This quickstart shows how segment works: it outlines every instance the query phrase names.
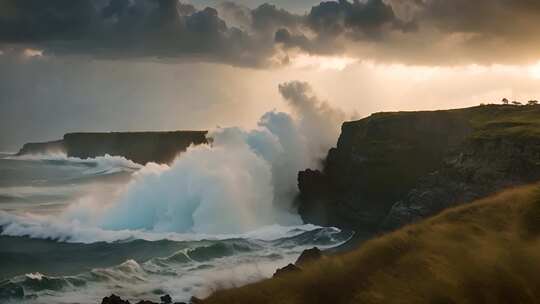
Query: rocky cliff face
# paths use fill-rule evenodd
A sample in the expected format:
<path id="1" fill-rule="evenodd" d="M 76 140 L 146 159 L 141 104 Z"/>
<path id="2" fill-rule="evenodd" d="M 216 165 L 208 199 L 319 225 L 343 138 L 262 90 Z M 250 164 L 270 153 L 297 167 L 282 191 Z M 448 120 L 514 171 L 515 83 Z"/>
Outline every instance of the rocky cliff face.
<path id="1" fill-rule="evenodd" d="M 337 147 L 330 150 L 322 171 L 307 170 L 299 173 L 300 204 L 299 211 L 305 221 L 323 225 L 331 225 L 358 231 L 376 232 L 382 229 L 393 229 L 410 222 L 436 213 L 449 206 L 470 201 L 508 186 L 540 180 L 540 107 L 483 106 L 472 108 L 446 111 L 379 113 L 358 121 L 344 123 Z"/>
<path id="2" fill-rule="evenodd" d="M 208 131 L 174 131 L 170 132 L 122 132 L 100 133 L 69 133 L 65 135 L 62 140 L 52 142 L 25 144 L 17 155 L 30 154 L 40 154 L 60 151 L 65 153 L 70 157 L 87 158 L 92 157 L 103 156 L 107 154 L 115 156 L 122 156 L 138 163 L 145 164 L 149 162 L 166 163 L 172 162 L 178 153 L 184 151 L 192 144 L 202 144 L 207 142 L 206 135 Z"/>

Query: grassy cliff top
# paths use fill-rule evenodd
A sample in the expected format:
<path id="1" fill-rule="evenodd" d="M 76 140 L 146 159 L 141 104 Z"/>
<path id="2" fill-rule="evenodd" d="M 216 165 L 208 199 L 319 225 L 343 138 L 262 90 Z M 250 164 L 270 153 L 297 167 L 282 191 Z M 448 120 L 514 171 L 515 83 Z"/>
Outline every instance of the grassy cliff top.
<path id="1" fill-rule="evenodd" d="M 424 120 L 436 128 L 447 119 L 451 118 L 453 122 L 463 123 L 472 128 L 473 136 L 509 136 L 532 137 L 540 137 L 540 105 L 515 106 L 513 105 L 498 105 L 492 104 L 466 108 L 449 110 L 425 111 L 379 112 L 358 121 L 346 122 L 344 126 L 349 126 L 360 125 L 376 121 L 381 123 L 405 127 L 407 127 L 396 122 L 409 123 L 414 120 Z"/>
<path id="2" fill-rule="evenodd" d="M 472 135 L 477 138 L 510 137 L 525 139 L 532 138 L 540 138 L 540 106 L 511 106 L 489 105 L 474 108 L 461 110 L 465 116 L 469 119 L 476 132 Z"/>
<path id="3" fill-rule="evenodd" d="M 355 250 L 341 255 L 325 258 L 306 267 L 302 272 L 288 274 L 277 279 L 272 279 L 235 289 L 219 291 L 203 302 L 208 304 L 275 303 L 421 303 L 535 303 L 540 297 L 540 194 L 540 183 L 509 190 L 467 205 L 446 211 L 428 220 L 409 226 L 390 234 L 371 240 Z M 479 124 L 494 120 L 481 117 L 483 109 L 474 109 Z M 517 119 L 527 120 L 527 112 L 515 113 Z"/>
<path id="4" fill-rule="evenodd" d="M 479 147 L 500 147 L 502 142 L 509 142 L 512 147 L 528 147 L 532 150 L 540 149 L 540 106 L 485 105 L 476 107 L 450 110 L 406 112 L 388 112 L 376 113 L 363 119 L 344 123 L 337 147 L 331 151 L 325 163 L 325 172 L 336 185 L 337 191 L 345 192 L 350 189 L 360 189 L 363 196 L 361 200 L 379 207 L 385 213 L 392 204 L 401 199 L 417 184 L 420 179 L 441 168 L 448 157 L 467 151 L 478 157 L 484 158 L 479 154 L 487 151 L 479 151 Z"/>

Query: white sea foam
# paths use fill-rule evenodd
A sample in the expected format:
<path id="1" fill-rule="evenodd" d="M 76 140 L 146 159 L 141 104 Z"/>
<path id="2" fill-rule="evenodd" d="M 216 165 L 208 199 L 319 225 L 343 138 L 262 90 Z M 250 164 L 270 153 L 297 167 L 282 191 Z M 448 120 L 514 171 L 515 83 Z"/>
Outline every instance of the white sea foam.
<path id="1" fill-rule="evenodd" d="M 275 269 L 294 261 L 303 249 L 313 246 L 333 246 L 343 241 L 343 236 L 334 238 L 337 229 L 325 229 L 312 225 L 303 225 L 292 204 L 297 192 L 297 172 L 305 168 L 318 166 L 320 159 L 335 142 L 344 115 L 313 96 L 305 83 L 293 82 L 280 86 L 280 91 L 292 109 L 292 114 L 272 111 L 263 115 L 255 129 L 226 128 L 212 131 L 213 144 L 189 147 L 171 166 L 152 164 L 141 166 L 121 157 L 107 156 L 83 160 L 59 154 L 33 155 L 11 158 L 24 160 L 51 161 L 63 166 L 78 166 L 84 175 L 98 175 L 124 171 L 134 172 L 128 184 L 114 184 L 115 191 L 92 191 L 78 198 L 59 214 L 9 213 L 0 211 L 0 225 L 4 236 L 21 236 L 75 243 L 85 243 L 127 241 L 138 239 L 149 240 L 195 241 L 188 250 L 196 250 L 197 246 L 241 240 L 249 243 L 249 248 L 202 261 L 193 258 L 186 262 L 175 263 L 175 259 L 157 256 L 145 262 L 130 260 L 116 266 L 98 269 L 72 276 L 53 277 L 38 273 L 31 273 L 20 277 L 24 286 L 25 280 L 32 280 L 31 285 L 46 288 L 34 291 L 37 298 L 29 298 L 28 303 L 96 303 L 113 292 L 131 300 L 148 299 L 158 301 L 158 290 L 170 294 L 176 301 L 187 301 L 192 295 L 204 296 L 216 289 L 241 285 L 271 276 Z M 25 192 L 33 189 L 10 189 Z M 104 187 L 98 183 L 94 187 Z"/>
<path id="2" fill-rule="evenodd" d="M 189 301 L 191 296 L 204 297 L 219 289 L 236 287 L 270 277 L 277 269 L 295 261 L 303 250 L 316 244 L 316 237 L 312 236 L 306 243 L 277 245 L 272 242 L 268 243 L 242 240 L 216 241 L 209 246 L 207 241 L 185 250 L 174 253 L 171 257 L 181 254 L 189 254 L 202 248 L 206 253 L 215 250 L 213 255 L 206 255 L 202 260 L 198 259 L 176 260 L 169 257 L 159 257 L 143 262 L 129 259 L 117 265 L 105 268 L 97 268 L 73 276 L 51 276 L 39 273 L 31 273 L 11 279 L 12 284 L 25 286 L 25 293 L 31 297 L 23 303 L 39 304 L 52 303 L 73 303 L 90 304 L 97 303 L 104 297 L 113 293 L 134 302 L 144 299 L 158 301 L 161 294 L 170 294 L 174 301 Z M 254 245 L 251 250 L 235 251 L 234 242 Z M 321 248 L 338 245 L 343 240 L 338 240 Z M 224 246 L 234 252 L 220 252 Z"/>
<path id="3" fill-rule="evenodd" d="M 32 238 L 47 239 L 52 239 L 65 242 L 78 243 L 111 242 L 138 239 L 150 241 L 164 240 L 181 241 L 218 240 L 237 238 L 243 238 L 263 240 L 267 241 L 295 235 L 320 228 L 320 227 L 311 224 L 291 226 L 272 225 L 266 226 L 241 234 L 234 234 L 220 233 L 214 234 L 194 233 L 158 232 L 139 230 L 107 230 L 99 227 L 87 226 L 76 220 L 70 221 L 63 219 L 53 218 L 49 216 L 32 214 L 16 215 L 9 213 L 0 211 L 0 225 L 3 230 L 2 235 L 11 236 L 27 236 Z"/>
<path id="4" fill-rule="evenodd" d="M 135 171 L 143 167 L 143 166 L 121 156 L 112 156 L 107 154 L 103 156 L 99 156 L 94 158 L 89 158 L 83 159 L 75 157 L 69 157 L 64 153 L 57 152 L 59 153 L 32 154 L 5 157 L 5 159 L 15 160 L 38 161 L 50 161 L 61 162 L 67 166 L 71 165 L 75 166 L 80 165 L 86 165 L 83 174 L 109 174 L 124 171 Z"/>
<path id="5" fill-rule="evenodd" d="M 69 158 L 64 155 L 24 156 L 19 159 L 58 160 L 76 164 L 91 162 L 98 164 L 89 167 L 87 173 L 96 174 L 111 172 L 120 168 L 138 169 L 128 186 L 120 186 L 114 197 L 86 197 L 73 204 L 60 215 L 50 220 L 27 216 L 27 221 L 15 221 L 4 229 L 4 233 L 18 233 L 24 230 L 36 230 L 32 235 L 47 234 L 52 230 L 59 239 L 73 238 L 85 241 L 92 240 L 97 235 L 108 235 L 96 238 L 110 240 L 119 239 L 120 235 L 173 233 L 202 235 L 241 234 L 274 224 L 287 226 L 302 224 L 292 203 L 297 193 L 297 172 L 307 167 L 316 167 L 321 157 L 335 140 L 344 115 L 313 96 L 306 83 L 292 82 L 280 86 L 280 91 L 292 109 L 292 114 L 272 111 L 264 114 L 255 129 L 228 128 L 211 131 L 212 145 L 190 146 L 171 166 L 150 164 L 143 167 L 121 157 L 106 156 L 87 160 Z M 44 226 L 49 228 L 39 230 Z"/>

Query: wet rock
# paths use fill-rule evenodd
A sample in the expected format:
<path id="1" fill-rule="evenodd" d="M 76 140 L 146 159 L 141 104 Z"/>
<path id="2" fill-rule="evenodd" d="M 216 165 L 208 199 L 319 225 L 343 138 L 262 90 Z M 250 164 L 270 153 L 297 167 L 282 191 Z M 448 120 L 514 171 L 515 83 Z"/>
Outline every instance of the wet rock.
<path id="1" fill-rule="evenodd" d="M 118 296 L 114 294 L 111 295 L 111 296 L 103 298 L 101 304 L 129 304 L 131 303 L 127 300 L 123 300 Z M 172 297 L 167 294 L 160 297 L 161 303 L 157 303 L 149 300 L 141 300 L 135 303 L 138 304 L 173 304 Z M 200 300 L 196 298 L 192 298 L 191 303 L 194 304 L 202 303 L 201 300 Z M 174 304 L 187 304 L 184 302 L 174 302 Z"/>
<path id="2" fill-rule="evenodd" d="M 166 294 L 166 295 L 160 297 L 160 299 L 162 303 L 163 304 L 168 304 L 172 303 L 172 299 L 170 295 Z"/>
<path id="3" fill-rule="evenodd" d="M 118 296 L 114 294 L 111 295 L 111 296 L 103 298 L 101 304 L 129 304 L 131 303 L 127 300 L 124 300 L 122 299 Z"/>
<path id="4" fill-rule="evenodd" d="M 297 272 L 300 272 L 301 270 L 300 268 L 293 264 L 288 264 L 287 266 L 277 269 L 273 276 L 274 278 L 283 276 L 284 275 Z"/>
<path id="5" fill-rule="evenodd" d="M 315 261 L 320 259 L 323 255 L 321 250 L 316 247 L 312 247 L 314 248 L 304 250 L 299 257 L 295 263 L 296 266 L 300 267 L 307 264 Z"/>

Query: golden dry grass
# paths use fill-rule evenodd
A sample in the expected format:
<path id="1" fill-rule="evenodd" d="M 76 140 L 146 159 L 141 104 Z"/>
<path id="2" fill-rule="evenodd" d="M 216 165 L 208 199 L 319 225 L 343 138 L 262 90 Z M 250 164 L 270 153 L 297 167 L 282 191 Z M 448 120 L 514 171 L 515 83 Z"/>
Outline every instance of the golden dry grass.
<path id="1" fill-rule="evenodd" d="M 540 184 L 508 190 L 482 200 L 444 212 L 432 218 L 370 241 L 353 251 L 340 255 L 326 258 L 308 266 L 300 273 L 293 273 L 283 277 L 264 281 L 239 288 L 219 291 L 203 302 L 210 304 L 236 304 L 245 303 L 254 304 L 277 303 L 289 304 L 346 303 L 540 303 Z"/>

